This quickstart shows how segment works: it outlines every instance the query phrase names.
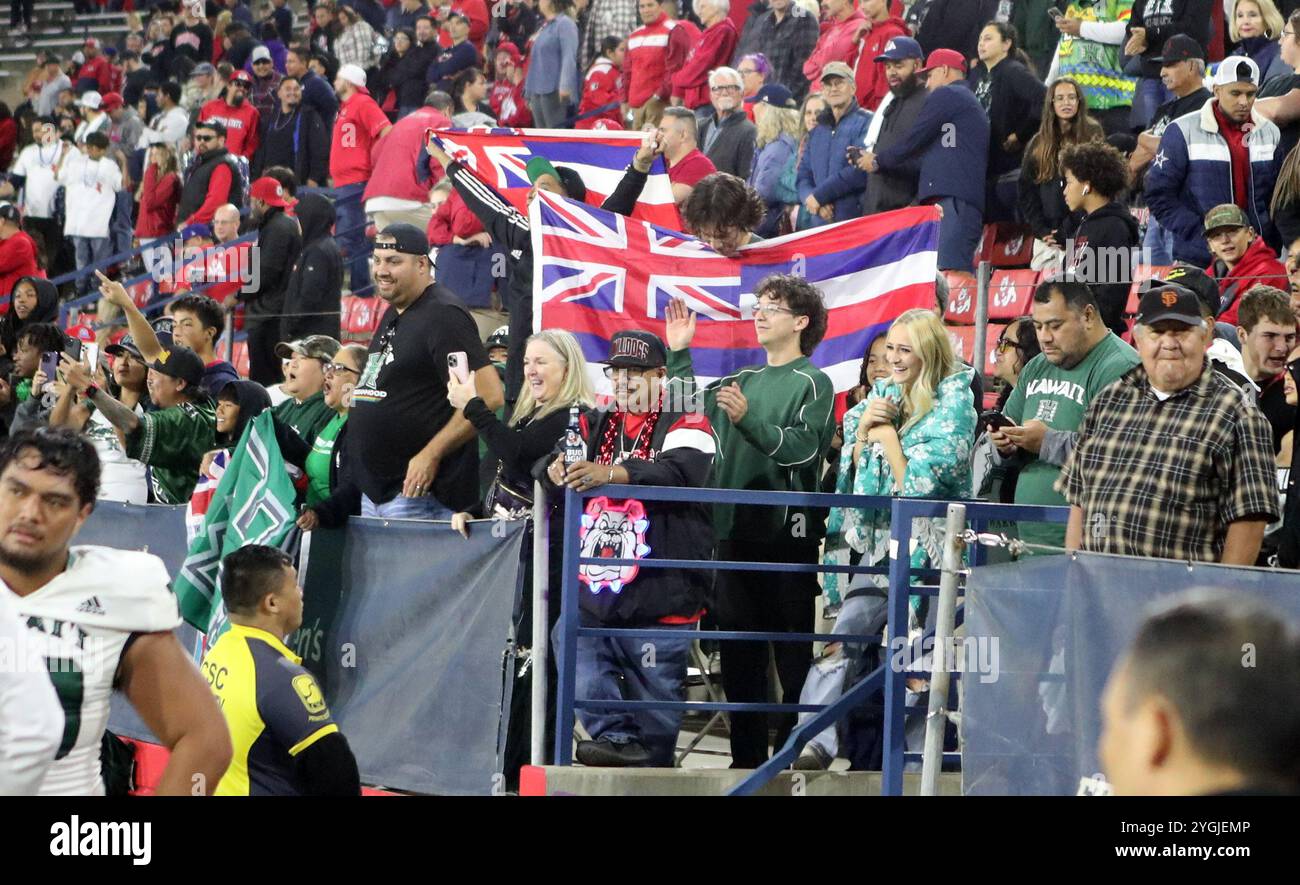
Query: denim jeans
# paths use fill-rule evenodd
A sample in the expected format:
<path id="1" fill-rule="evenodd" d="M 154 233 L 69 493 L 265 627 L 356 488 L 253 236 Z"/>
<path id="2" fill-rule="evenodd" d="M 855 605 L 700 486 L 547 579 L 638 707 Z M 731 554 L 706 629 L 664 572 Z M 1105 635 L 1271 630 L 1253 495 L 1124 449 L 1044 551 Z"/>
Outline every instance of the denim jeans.
<path id="1" fill-rule="evenodd" d="M 848 676 L 861 662 L 867 646 L 852 643 L 842 643 L 840 650 L 834 654 L 817 659 L 810 668 L 799 698 L 799 704 L 830 704 L 841 697 Z M 831 632 L 838 634 L 870 635 L 874 633 L 883 633 L 887 615 L 887 598 L 874 595 L 853 595 L 845 599 Z M 827 758 L 836 758 L 839 748 L 836 728 L 832 726 L 825 729 L 807 742 L 822 750 Z M 816 713 L 799 713 L 799 725 L 814 717 Z"/>
<path id="2" fill-rule="evenodd" d="M 133 204 L 132 193 L 124 189 L 117 192 L 113 213 L 110 220 L 110 230 L 109 237 L 112 249 L 112 254 L 127 252 L 132 248 L 132 242 L 134 235 L 132 218 Z"/>
<path id="3" fill-rule="evenodd" d="M 1155 216 L 1152 212 L 1148 218 L 1148 222 L 1142 245 L 1148 252 L 1149 263 L 1153 265 L 1173 265 L 1173 234 L 1161 227 Z"/>
<path id="4" fill-rule="evenodd" d="M 88 268 L 111 256 L 111 239 L 107 237 L 95 237 L 71 236 L 74 249 L 76 267 L 78 271 Z M 76 288 L 78 293 L 83 295 L 99 287 L 96 277 L 92 273 L 78 280 Z"/>
<path id="5" fill-rule="evenodd" d="M 577 637 L 575 697 L 580 699 L 682 701 L 690 644 L 696 636 L 695 624 L 677 626 L 654 624 L 655 628 L 679 629 L 683 634 L 680 639 L 650 639 L 615 637 Z M 580 720 L 593 740 L 603 738 L 618 743 L 638 741 L 650 752 L 652 767 L 671 767 L 683 713 L 675 710 L 641 710 L 637 711 L 589 709 L 579 711 Z"/>
<path id="6" fill-rule="evenodd" d="M 368 496 L 362 495 L 361 516 L 394 519 L 450 520 L 454 512 L 431 495 L 427 495 L 415 498 L 399 496 L 377 505 Z"/>
<path id="7" fill-rule="evenodd" d="M 1138 80 L 1135 89 L 1130 124 L 1134 130 L 1144 131 L 1150 126 L 1156 110 L 1163 104 L 1173 99 L 1174 95 L 1163 83 L 1159 77 L 1153 78 L 1145 77 Z"/>
<path id="8" fill-rule="evenodd" d="M 335 201 L 336 220 L 335 227 L 337 242 L 343 250 L 348 268 L 351 292 L 355 293 L 369 286 L 371 281 L 369 265 L 370 261 L 365 234 L 366 215 L 362 198 L 365 187 L 365 181 L 339 187 Z"/>

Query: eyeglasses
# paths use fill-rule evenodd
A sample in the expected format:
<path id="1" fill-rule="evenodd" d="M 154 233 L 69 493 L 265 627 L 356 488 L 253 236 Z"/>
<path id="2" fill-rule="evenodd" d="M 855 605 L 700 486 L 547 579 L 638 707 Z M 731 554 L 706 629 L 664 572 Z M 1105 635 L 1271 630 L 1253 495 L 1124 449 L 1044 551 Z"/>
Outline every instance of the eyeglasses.
<path id="1" fill-rule="evenodd" d="M 741 87 L 734 85 L 722 85 L 720 86 L 711 86 L 709 90 L 713 93 L 718 93 L 732 91 L 740 91 Z"/>
<path id="2" fill-rule="evenodd" d="M 1009 349 L 1015 349 L 1019 350 L 1020 346 L 1019 342 L 1013 341 L 1004 337 L 1000 337 L 995 346 L 995 351 L 998 353 L 1002 353 Z"/>
<path id="3" fill-rule="evenodd" d="M 738 73 L 742 75 L 754 74 L 758 71 L 755 69 L 751 68 L 749 69 L 738 69 Z"/>
<path id="4" fill-rule="evenodd" d="M 788 308 L 776 305 L 756 305 L 753 312 L 757 316 L 762 316 L 765 318 L 769 318 L 778 313 L 787 313 L 793 315 L 795 312 Z"/>
<path id="5" fill-rule="evenodd" d="M 196 134 L 194 137 L 195 141 L 207 143 L 206 142 L 214 141 L 217 137 L 214 135 L 208 136 Z"/>
<path id="6" fill-rule="evenodd" d="M 359 376 L 360 372 L 348 366 L 337 363 L 324 363 L 324 375 L 331 376 L 338 372 L 344 372 L 353 374 Z"/>

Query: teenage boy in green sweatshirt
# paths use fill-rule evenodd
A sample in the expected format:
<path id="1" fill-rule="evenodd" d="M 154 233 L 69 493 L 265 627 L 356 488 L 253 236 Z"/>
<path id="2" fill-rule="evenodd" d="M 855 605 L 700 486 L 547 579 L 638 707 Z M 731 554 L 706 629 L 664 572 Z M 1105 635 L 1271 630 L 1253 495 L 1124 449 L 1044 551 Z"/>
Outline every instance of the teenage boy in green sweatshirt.
<path id="1" fill-rule="evenodd" d="M 706 412 L 720 441 L 714 472 L 718 488 L 817 492 L 820 465 L 834 433 L 833 390 L 829 378 L 808 360 L 827 330 L 827 312 L 820 292 L 803 278 L 775 274 L 758 283 L 754 316 L 756 337 L 766 354 L 766 364 L 744 368 L 698 391 L 690 350 L 697 319 L 681 300 L 673 300 L 667 311 L 668 370 L 677 394 Z M 820 588 L 815 573 L 718 571 L 713 609 L 719 630 L 813 633 L 814 599 Z M 763 562 L 816 563 L 824 529 L 823 509 L 714 505 L 719 560 Z M 764 702 L 767 697 L 768 642 L 721 642 L 723 685 L 731 702 Z M 731 715 L 732 767 L 756 768 L 768 759 L 768 716 L 748 713 Z M 773 647 L 784 700 L 797 700 L 812 657 L 812 643 L 778 642 Z M 776 717 L 776 746 L 783 745 L 796 720 L 793 713 Z"/>

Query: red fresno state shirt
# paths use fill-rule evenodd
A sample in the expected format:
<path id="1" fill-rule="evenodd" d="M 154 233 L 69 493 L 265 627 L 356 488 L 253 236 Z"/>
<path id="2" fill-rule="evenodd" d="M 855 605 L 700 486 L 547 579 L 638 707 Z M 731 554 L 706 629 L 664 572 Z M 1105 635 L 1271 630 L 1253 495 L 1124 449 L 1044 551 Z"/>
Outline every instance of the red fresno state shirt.
<path id="1" fill-rule="evenodd" d="M 256 108 L 247 100 L 238 108 L 231 105 L 224 99 L 218 98 L 205 103 L 202 107 L 199 117 L 199 121 L 220 120 L 227 130 L 226 147 L 232 153 L 251 160 L 259 144 L 259 114 Z"/>

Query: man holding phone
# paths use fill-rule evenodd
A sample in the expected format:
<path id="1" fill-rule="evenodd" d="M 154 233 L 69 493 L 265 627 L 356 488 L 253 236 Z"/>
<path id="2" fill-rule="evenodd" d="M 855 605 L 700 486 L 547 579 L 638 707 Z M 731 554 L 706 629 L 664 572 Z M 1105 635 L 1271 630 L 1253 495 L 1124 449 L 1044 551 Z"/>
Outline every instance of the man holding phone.
<path id="1" fill-rule="evenodd" d="M 1096 395 L 1140 362 L 1137 352 L 1110 331 L 1100 317 L 1099 308 L 1090 287 L 1067 276 L 1051 278 L 1038 286 L 1032 301 L 1032 319 L 1042 352 L 1026 364 L 1002 412 L 1011 423 L 991 430 L 990 438 L 1003 458 L 1018 456 L 1027 459 L 1016 486 L 1015 504 L 1065 506 L 1065 498 L 1053 487 L 1074 446 L 1086 407 Z M 1020 527 L 1020 538 L 1030 543 L 1063 546 L 1064 526 L 1029 523 Z"/>
<path id="2" fill-rule="evenodd" d="M 449 519 L 454 512 L 471 508 L 478 496 L 478 455 L 473 426 L 447 402 L 446 389 L 452 362 L 462 369 L 490 410 L 497 410 L 504 401 L 501 380 L 488 358 L 468 309 L 449 290 L 432 282 L 426 235 L 414 225 L 400 223 L 387 226 L 374 238 L 373 275 L 377 295 L 389 305 L 370 344 L 368 360 L 357 383 L 348 424 L 354 477 L 363 494 L 361 516 L 393 518 Z"/>

